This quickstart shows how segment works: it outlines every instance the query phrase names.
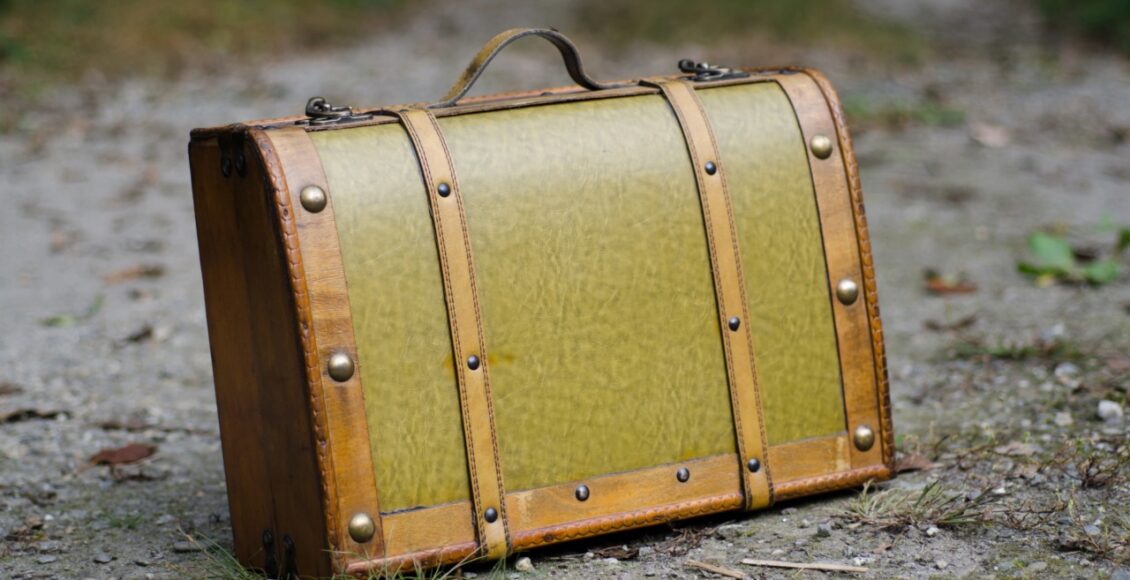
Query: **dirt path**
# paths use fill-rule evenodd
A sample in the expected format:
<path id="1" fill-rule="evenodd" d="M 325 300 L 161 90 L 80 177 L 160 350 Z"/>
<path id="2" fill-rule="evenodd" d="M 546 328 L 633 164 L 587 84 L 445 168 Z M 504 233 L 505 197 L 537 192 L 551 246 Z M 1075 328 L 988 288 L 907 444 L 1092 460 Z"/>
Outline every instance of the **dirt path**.
<path id="1" fill-rule="evenodd" d="M 679 57 L 698 56 L 744 64 L 806 63 L 825 69 L 863 121 L 856 134 L 879 279 L 901 449 L 937 462 L 933 471 L 908 473 L 868 502 L 851 493 L 783 505 L 760 515 L 719 519 L 535 552 L 531 556 L 538 575 L 698 577 L 684 562 L 689 558 L 774 577 L 790 574 L 740 565 L 741 557 L 869 566 L 872 577 L 946 575 L 1125 577 L 1130 520 L 1124 423 L 1103 423 L 1095 415 L 1099 399 L 1123 404 L 1130 384 L 1130 287 L 1125 276 L 1107 287 L 1036 287 L 1015 272 L 1029 231 L 1055 222 L 1088 229 L 1106 221 L 1130 225 L 1130 109 L 1127 105 L 1130 67 L 1123 58 L 1025 45 L 1036 22 L 1022 11 L 947 0 L 938 14 L 891 0 L 868 6 L 914 23 L 940 47 L 935 58 L 916 66 L 886 64 L 826 49 L 786 46 L 764 53 L 765 40 L 714 48 L 640 46 L 623 57 L 581 38 L 595 75 L 611 78 L 667 73 Z M 46 97 L 54 112 L 30 115 L 17 132 L 0 137 L 0 174 L 5 185 L 0 223 L 0 542 L 0 570 L 5 577 L 185 577 L 223 571 L 186 534 L 228 545 L 230 537 L 184 143 L 191 127 L 297 112 L 315 93 L 358 104 L 417 101 L 439 96 L 480 42 L 504 27 L 544 21 L 570 31 L 566 2 L 552 14 L 518 2 L 463 2 L 438 19 L 411 21 L 358 47 L 168 84 L 105 86 L 88 81 Z M 484 90 L 563 84 L 567 80 L 550 48 L 532 47 L 500 60 Z M 106 467 L 83 468 L 91 454 L 134 441 L 159 447 L 152 460 L 111 474 Z M 925 296 L 922 271 L 966 272 L 980 289 L 950 299 Z M 914 509 L 898 504 L 899 493 L 919 494 L 932 481 L 949 507 Z M 1104 482 L 1087 475 L 1088 456 L 1112 470 Z M 952 124 L 939 118 L 952 109 L 965 115 Z M 1028 513 L 1031 526 L 1007 518 Z M 912 122 L 890 129 L 890 123 L 909 116 Z M 960 330 L 927 330 L 956 324 Z"/>

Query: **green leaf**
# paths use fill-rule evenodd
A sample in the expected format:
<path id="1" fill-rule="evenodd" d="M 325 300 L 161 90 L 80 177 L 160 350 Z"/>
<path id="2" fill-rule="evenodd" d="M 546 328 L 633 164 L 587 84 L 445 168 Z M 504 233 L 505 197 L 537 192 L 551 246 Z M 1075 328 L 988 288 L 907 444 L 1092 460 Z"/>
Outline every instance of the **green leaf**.
<path id="1" fill-rule="evenodd" d="M 1118 241 L 1116 247 L 1118 252 L 1120 253 L 1129 247 L 1130 247 L 1130 228 L 1122 228 L 1119 232 L 1119 236 Z"/>
<path id="2" fill-rule="evenodd" d="M 1075 268 L 1075 259 L 1071 247 L 1064 238 L 1041 232 L 1036 232 L 1029 237 L 1029 246 L 1036 258 L 1036 266 L 1046 271 L 1055 270 L 1066 274 Z"/>
<path id="3" fill-rule="evenodd" d="M 1120 269 L 1119 264 L 1113 260 L 1102 260 L 1087 265 L 1082 269 L 1083 275 L 1087 282 L 1098 285 L 1112 282 L 1118 277 Z"/>

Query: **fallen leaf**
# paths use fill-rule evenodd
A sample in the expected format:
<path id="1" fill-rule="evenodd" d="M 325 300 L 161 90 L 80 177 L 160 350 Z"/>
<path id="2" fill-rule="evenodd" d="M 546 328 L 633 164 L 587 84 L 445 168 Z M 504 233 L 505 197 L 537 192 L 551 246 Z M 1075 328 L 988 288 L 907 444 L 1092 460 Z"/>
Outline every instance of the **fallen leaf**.
<path id="1" fill-rule="evenodd" d="M 104 279 L 105 283 L 110 285 L 132 280 L 143 278 L 157 278 L 163 276 L 165 272 L 165 266 L 158 264 L 141 264 L 119 270 L 105 276 Z"/>
<path id="2" fill-rule="evenodd" d="M 1029 456 L 1034 454 L 1041 449 L 1034 444 L 1017 441 L 1014 441 L 1007 444 L 994 448 L 994 452 L 1002 455 L 1019 456 Z"/>
<path id="3" fill-rule="evenodd" d="M 602 558 L 615 558 L 619 560 L 632 560 L 638 557 L 639 553 L 639 549 L 626 546 L 617 546 L 593 550 L 594 554 Z"/>
<path id="4" fill-rule="evenodd" d="M 31 408 L 21 409 L 0 413 L 0 423 L 14 423 L 33 420 L 49 420 L 65 414 L 65 411 L 55 410 L 43 410 Z"/>
<path id="5" fill-rule="evenodd" d="M 22 393 L 24 391 L 23 387 L 15 383 L 11 382 L 4 381 L 0 383 L 0 396 L 4 396 Z"/>
<path id="6" fill-rule="evenodd" d="M 936 295 L 942 295 L 965 294 L 972 293 L 977 290 L 977 286 L 962 275 L 954 276 L 944 276 L 937 272 L 932 270 L 926 270 L 924 274 L 925 280 L 925 288 L 928 293 Z"/>
<path id="7" fill-rule="evenodd" d="M 950 323 L 945 323 L 933 320 L 925 320 L 924 327 L 932 331 L 938 332 L 963 330 L 972 326 L 977 320 L 977 316 L 974 314 L 962 318 Z"/>
<path id="8" fill-rule="evenodd" d="M 149 457 L 156 452 L 157 446 L 137 443 L 132 443 L 123 447 L 112 449 L 104 449 L 92 456 L 89 460 L 91 464 L 100 465 L 109 465 L 113 466 L 137 462 Z"/>
<path id="9" fill-rule="evenodd" d="M 973 140 L 984 147 L 993 148 L 1001 148 L 1007 146 L 1011 141 L 1011 135 L 1007 128 L 1001 126 L 987 123 L 976 122 L 971 124 L 969 128 L 970 135 Z"/>
<path id="10" fill-rule="evenodd" d="M 902 455 L 896 460 L 895 467 L 895 473 L 901 473 L 919 471 L 927 471 L 932 470 L 935 466 L 933 462 L 923 455 L 918 453 L 912 453 L 908 455 Z"/>

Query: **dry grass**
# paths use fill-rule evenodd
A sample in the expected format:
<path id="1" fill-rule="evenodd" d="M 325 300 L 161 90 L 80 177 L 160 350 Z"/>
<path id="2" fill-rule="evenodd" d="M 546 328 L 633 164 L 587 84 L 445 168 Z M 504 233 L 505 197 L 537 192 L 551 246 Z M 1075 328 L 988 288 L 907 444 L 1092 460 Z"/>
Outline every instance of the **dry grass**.
<path id="1" fill-rule="evenodd" d="M 987 522 L 989 515 L 989 507 L 1002 498 L 987 489 L 975 494 L 967 494 L 948 490 L 940 480 L 935 480 L 919 490 L 891 489 L 876 492 L 867 484 L 849 506 L 846 515 L 849 519 L 891 531 L 900 531 L 910 527 L 932 526 L 943 527 L 953 527 Z"/>

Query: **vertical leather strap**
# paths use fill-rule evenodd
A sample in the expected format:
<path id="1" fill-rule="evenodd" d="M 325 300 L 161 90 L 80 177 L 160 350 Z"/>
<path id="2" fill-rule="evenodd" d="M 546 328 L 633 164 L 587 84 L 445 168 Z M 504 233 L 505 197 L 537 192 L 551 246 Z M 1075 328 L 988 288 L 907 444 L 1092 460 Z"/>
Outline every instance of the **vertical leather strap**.
<path id="1" fill-rule="evenodd" d="M 421 108 L 393 112 L 400 120 L 410 137 L 416 152 L 431 207 L 444 284 L 460 398 L 476 525 L 482 554 L 492 559 L 504 558 L 509 552 L 509 536 L 488 369 L 489 365 L 483 331 L 467 223 L 459 185 L 446 143 L 433 114 Z"/>
<path id="2" fill-rule="evenodd" d="M 774 501 L 765 433 L 763 423 L 751 331 L 737 236 L 723 163 L 708 119 L 693 86 L 684 80 L 664 80 L 644 83 L 659 88 L 673 110 L 684 133 L 698 188 L 709 248 L 725 355 L 746 509 L 763 508 Z"/>

